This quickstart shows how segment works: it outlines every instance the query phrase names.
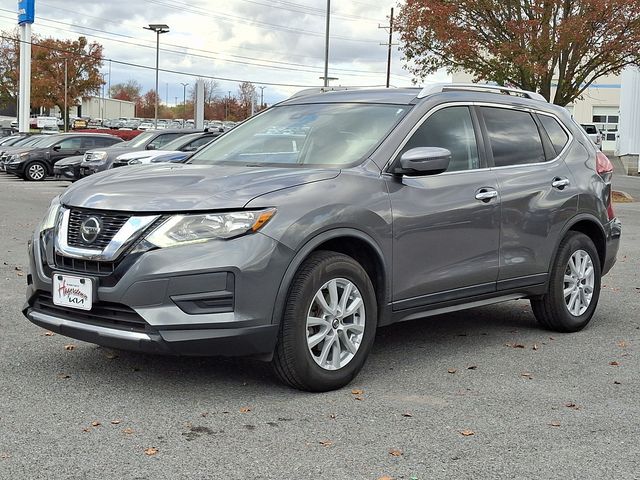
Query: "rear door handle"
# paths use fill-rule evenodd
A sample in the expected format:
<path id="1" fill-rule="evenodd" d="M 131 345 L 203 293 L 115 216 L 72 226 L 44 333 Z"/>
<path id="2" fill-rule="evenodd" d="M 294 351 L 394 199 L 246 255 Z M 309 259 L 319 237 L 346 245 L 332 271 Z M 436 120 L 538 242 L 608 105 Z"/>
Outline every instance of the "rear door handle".
<path id="1" fill-rule="evenodd" d="M 556 177 L 552 182 L 552 187 L 555 188 L 562 190 L 563 189 L 570 184 L 570 180 L 566 178 L 564 178 Z"/>
<path id="2" fill-rule="evenodd" d="M 485 203 L 498 196 L 498 192 L 494 189 L 490 188 L 481 188 L 476 192 L 475 197 L 478 200 L 485 202 Z"/>

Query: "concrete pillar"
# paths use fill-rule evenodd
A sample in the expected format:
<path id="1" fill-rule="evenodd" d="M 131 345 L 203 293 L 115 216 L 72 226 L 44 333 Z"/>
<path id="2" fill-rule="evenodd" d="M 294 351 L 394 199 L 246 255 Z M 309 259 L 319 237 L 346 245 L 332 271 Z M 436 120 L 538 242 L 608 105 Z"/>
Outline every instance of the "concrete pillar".
<path id="1" fill-rule="evenodd" d="M 621 74 L 620 117 L 617 148 L 616 149 L 616 155 L 619 156 L 628 174 L 637 176 L 640 169 L 639 157 L 640 153 L 640 70 L 636 67 L 628 67 Z"/>

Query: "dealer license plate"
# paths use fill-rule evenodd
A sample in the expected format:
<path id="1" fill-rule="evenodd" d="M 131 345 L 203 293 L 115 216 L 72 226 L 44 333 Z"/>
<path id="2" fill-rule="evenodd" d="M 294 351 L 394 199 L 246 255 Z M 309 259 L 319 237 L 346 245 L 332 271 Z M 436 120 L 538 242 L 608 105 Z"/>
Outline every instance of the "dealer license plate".
<path id="1" fill-rule="evenodd" d="M 71 276 L 54 273 L 53 278 L 53 303 L 56 305 L 85 310 L 91 310 L 93 297 L 93 287 L 91 278 Z"/>

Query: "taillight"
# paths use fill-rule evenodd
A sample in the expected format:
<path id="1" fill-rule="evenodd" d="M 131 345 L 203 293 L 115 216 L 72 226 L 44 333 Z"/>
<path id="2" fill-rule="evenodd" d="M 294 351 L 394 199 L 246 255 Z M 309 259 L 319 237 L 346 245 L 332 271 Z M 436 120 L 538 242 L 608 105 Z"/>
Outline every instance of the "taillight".
<path id="1" fill-rule="evenodd" d="M 596 154 L 596 170 L 597 172 L 607 184 L 606 189 L 606 202 L 608 219 L 611 220 L 615 217 L 612 204 L 612 194 L 611 183 L 614 167 L 613 165 L 606 155 L 599 150 Z"/>
<path id="2" fill-rule="evenodd" d="M 600 151 L 596 152 L 596 170 L 599 175 L 604 178 L 606 174 L 610 174 L 614 171 L 614 166 L 605 154 Z"/>

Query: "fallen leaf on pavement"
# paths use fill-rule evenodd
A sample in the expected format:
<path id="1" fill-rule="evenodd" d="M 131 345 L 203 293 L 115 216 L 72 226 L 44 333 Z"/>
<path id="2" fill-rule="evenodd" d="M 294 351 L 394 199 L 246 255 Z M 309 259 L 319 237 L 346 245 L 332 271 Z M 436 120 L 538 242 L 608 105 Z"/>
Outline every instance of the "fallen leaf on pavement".
<path id="1" fill-rule="evenodd" d="M 98 421 L 93 421 L 91 424 L 91 426 L 96 427 L 100 426 L 102 424 Z"/>
<path id="2" fill-rule="evenodd" d="M 331 413 L 329 416 L 329 418 L 334 419 L 338 418 L 336 417 L 338 416 L 334 413 Z"/>
<path id="3" fill-rule="evenodd" d="M 628 347 L 628 343 L 623 340 L 617 342 L 617 346 L 621 348 L 625 348 Z"/>
<path id="4" fill-rule="evenodd" d="M 613 383 L 617 385 L 619 385 L 622 383 L 619 381 L 614 381 Z"/>
<path id="5" fill-rule="evenodd" d="M 385 475 L 385 476 L 380 477 L 376 480 L 394 480 L 393 477 L 388 476 Z"/>
<path id="6" fill-rule="evenodd" d="M 466 368 L 469 370 L 473 370 L 477 369 L 477 365 L 471 365 Z"/>
<path id="7" fill-rule="evenodd" d="M 75 345 L 73 344 L 68 344 L 64 346 L 64 349 L 68 351 L 71 351 L 75 349 Z"/>
<path id="8" fill-rule="evenodd" d="M 202 417 L 206 417 L 208 416 L 208 412 L 202 412 L 201 415 Z"/>
<path id="9" fill-rule="evenodd" d="M 570 408 L 575 410 L 579 410 L 581 408 L 573 402 L 569 402 L 565 404 L 565 407 Z"/>
<path id="10" fill-rule="evenodd" d="M 364 390 L 360 389 L 352 389 L 351 392 L 351 394 L 356 395 L 360 395 L 364 393 Z"/>
<path id="11" fill-rule="evenodd" d="M 525 347 L 525 345 L 517 343 L 506 343 L 505 346 L 507 346 L 516 349 L 514 348 L 524 349 Z"/>
<path id="12" fill-rule="evenodd" d="M 609 365 L 612 366 L 618 366 L 620 365 L 619 362 L 615 361 L 613 361 L 609 362 Z"/>
<path id="13" fill-rule="evenodd" d="M 474 431 L 469 429 L 465 429 L 465 430 L 460 431 L 460 434 L 464 436 L 471 436 L 475 435 L 475 433 Z"/>
<path id="14" fill-rule="evenodd" d="M 66 379 L 70 378 L 70 375 L 62 373 L 57 375 L 57 378 L 62 379 Z"/>
<path id="15" fill-rule="evenodd" d="M 357 401 L 363 401 L 364 399 L 364 398 L 360 396 L 357 396 L 353 398 Z"/>
<path id="16" fill-rule="evenodd" d="M 320 441 L 319 444 L 325 447 L 329 447 L 329 446 L 333 445 L 333 442 L 329 440 L 322 440 L 324 441 Z"/>
<path id="17" fill-rule="evenodd" d="M 44 334 L 44 336 L 50 337 L 55 335 L 56 334 L 50 331 L 46 331 Z"/>
<path id="18" fill-rule="evenodd" d="M 158 448 L 154 447 L 151 447 L 146 449 L 145 448 L 144 453 L 148 456 L 152 456 L 157 454 L 158 452 Z"/>
<path id="19" fill-rule="evenodd" d="M 410 417 L 410 418 L 414 416 L 409 412 L 405 412 L 401 415 L 404 417 Z"/>
<path id="20" fill-rule="evenodd" d="M 251 411 L 251 408 L 249 407 L 243 407 L 239 409 L 240 413 L 247 413 Z"/>
<path id="21" fill-rule="evenodd" d="M 134 433 L 134 430 L 132 428 L 128 427 L 124 429 L 123 428 L 123 433 L 129 435 Z"/>
<path id="22" fill-rule="evenodd" d="M 113 359 L 118 358 L 118 354 L 117 354 L 113 352 L 109 352 L 105 354 L 105 357 L 108 359 Z"/>
<path id="23" fill-rule="evenodd" d="M 110 423 L 114 425 L 117 425 L 121 423 L 121 420 L 119 419 L 115 419 L 114 421 L 113 419 Z"/>
<path id="24" fill-rule="evenodd" d="M 527 372 L 524 372 L 520 374 L 522 375 L 520 376 L 531 379 L 533 378 L 531 373 Z"/>
<path id="25" fill-rule="evenodd" d="M 389 452 L 390 455 L 395 457 L 399 457 L 403 455 L 402 451 L 401 451 L 398 449 L 390 449 Z"/>
<path id="26" fill-rule="evenodd" d="M 535 342 L 532 347 L 532 350 L 538 350 L 539 348 L 537 344 Z"/>
<path id="27" fill-rule="evenodd" d="M 454 368 L 449 368 L 447 371 L 449 372 L 447 373 L 454 374 L 457 372 L 457 369 Z"/>
<path id="28" fill-rule="evenodd" d="M 553 427 L 560 427 L 560 422 L 556 421 L 552 422 L 549 425 Z"/>

